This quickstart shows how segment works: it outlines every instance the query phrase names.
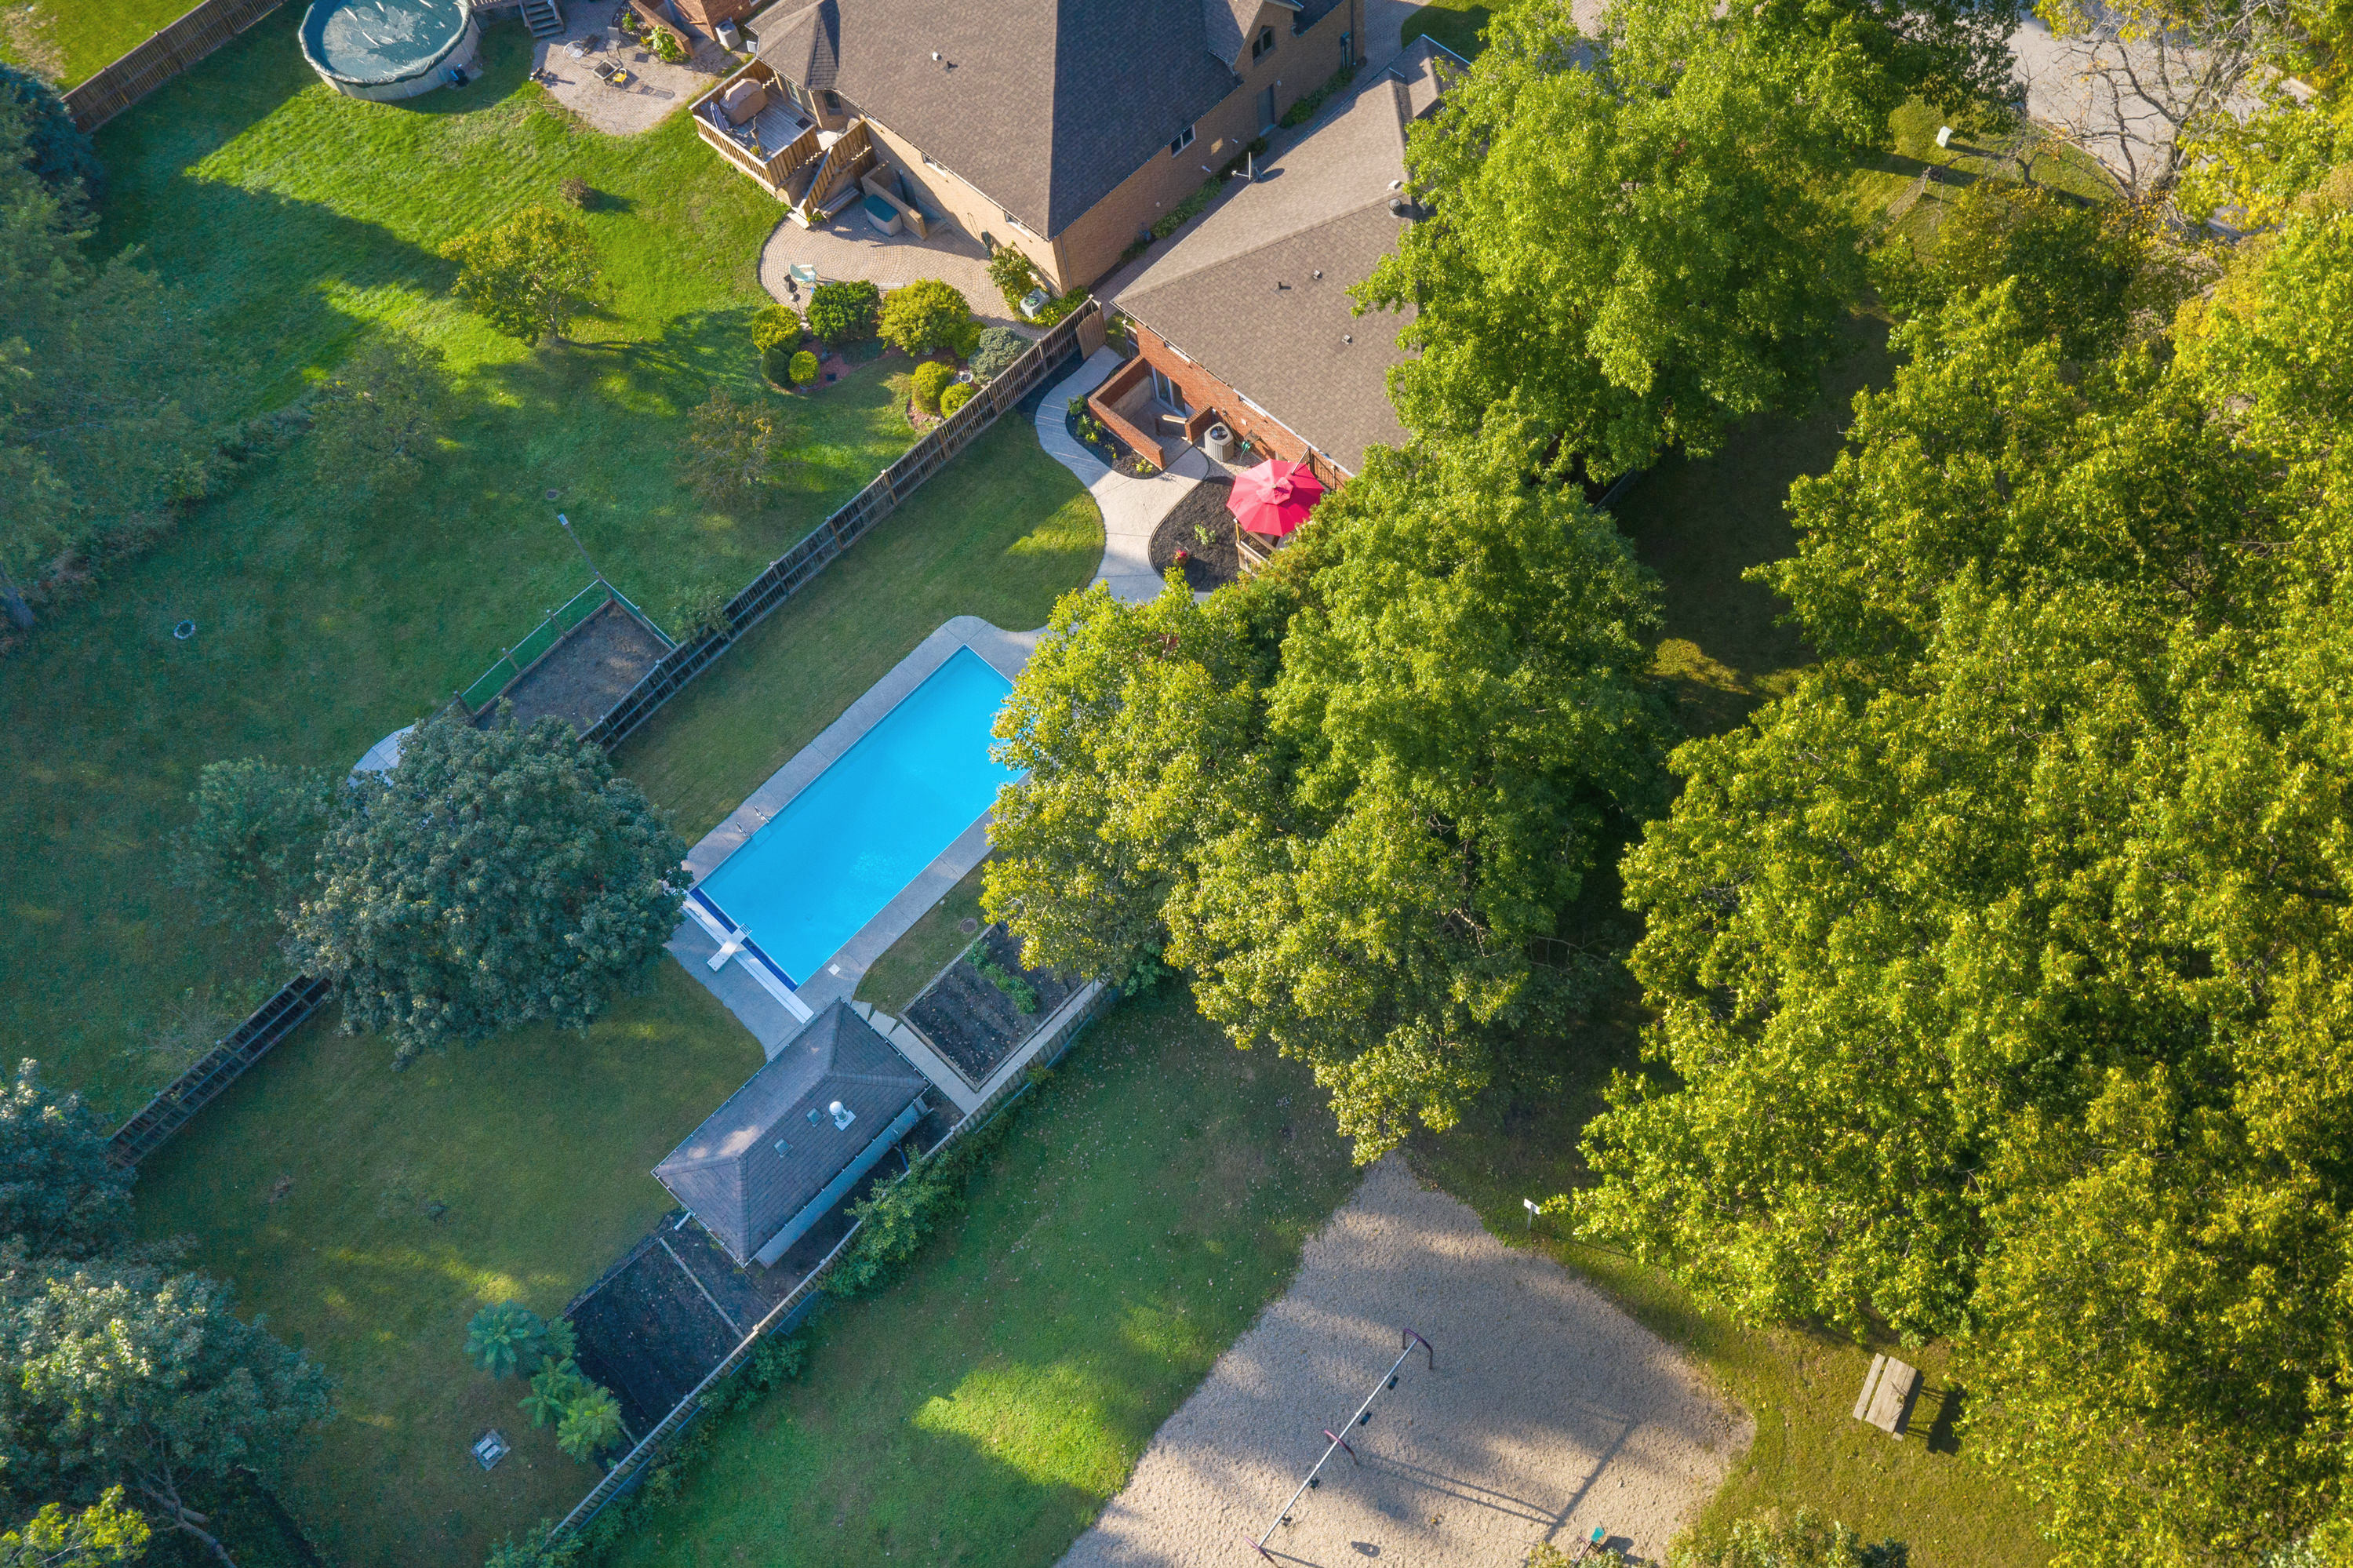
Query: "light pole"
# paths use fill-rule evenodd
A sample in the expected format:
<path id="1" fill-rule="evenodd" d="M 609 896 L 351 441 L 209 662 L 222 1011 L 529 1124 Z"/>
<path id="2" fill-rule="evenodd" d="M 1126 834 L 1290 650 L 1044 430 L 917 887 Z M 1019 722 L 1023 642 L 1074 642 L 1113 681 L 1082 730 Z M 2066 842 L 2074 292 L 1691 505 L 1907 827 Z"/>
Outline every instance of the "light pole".
<path id="1" fill-rule="evenodd" d="M 581 555 L 596 580 L 609 587 L 609 583 L 605 579 L 574 531 L 565 514 L 558 514 L 558 522 Z"/>

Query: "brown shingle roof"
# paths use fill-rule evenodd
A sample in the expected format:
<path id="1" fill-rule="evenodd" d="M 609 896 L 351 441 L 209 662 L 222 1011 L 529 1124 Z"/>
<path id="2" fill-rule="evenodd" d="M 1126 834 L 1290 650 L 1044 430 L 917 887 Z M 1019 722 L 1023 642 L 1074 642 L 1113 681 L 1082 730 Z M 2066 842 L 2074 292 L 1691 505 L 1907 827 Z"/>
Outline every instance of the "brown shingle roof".
<path id="1" fill-rule="evenodd" d="M 1117 305 L 1351 472 L 1360 471 L 1368 445 L 1401 445 L 1408 437 L 1388 397 L 1387 372 L 1405 356 L 1394 343 L 1402 319 L 1386 313 L 1355 317 L 1346 289 L 1367 275 L 1397 240 L 1406 220 L 1390 210 L 1403 178 L 1405 127 L 1435 100 L 1430 48 L 1424 40 L 1376 79 L 1183 236 L 1119 293 Z"/>
<path id="2" fill-rule="evenodd" d="M 947 6 L 934 0 L 784 0 L 747 24 L 761 58 L 782 75 L 812 88 L 834 91 L 968 181 L 1037 234 L 1057 235 L 1154 156 L 1167 156 L 1166 143 L 1233 91 L 1239 80 L 1213 49 L 1206 9 L 1229 9 L 1229 0 L 979 0 Z M 1302 25 L 1327 14 L 1340 0 L 1302 0 Z"/>
<path id="3" fill-rule="evenodd" d="M 810 1202 L 922 1094 L 928 1083 L 872 1029 L 838 1001 L 821 1012 L 657 1167 L 654 1174 L 739 1262 L 748 1259 Z M 826 1108 L 838 1099 L 853 1118 L 846 1128 L 838 1128 Z"/>

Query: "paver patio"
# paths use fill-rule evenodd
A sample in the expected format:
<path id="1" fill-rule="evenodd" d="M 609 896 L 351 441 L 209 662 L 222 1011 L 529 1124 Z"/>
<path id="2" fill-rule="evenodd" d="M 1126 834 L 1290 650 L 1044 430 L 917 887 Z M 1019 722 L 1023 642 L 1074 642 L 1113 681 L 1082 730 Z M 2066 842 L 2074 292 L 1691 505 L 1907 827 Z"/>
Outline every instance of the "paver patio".
<path id="1" fill-rule="evenodd" d="M 932 237 L 921 239 L 909 232 L 886 237 L 868 222 L 860 205 L 854 202 L 826 227 L 810 230 L 782 217 L 763 249 L 760 263 L 761 283 L 774 298 L 805 310 L 808 289 L 795 293 L 786 284 L 795 262 L 812 268 L 820 281 L 871 281 L 886 292 L 923 279 L 944 280 L 963 293 L 977 317 L 989 324 L 1013 327 L 1027 336 L 1039 336 L 1039 330 L 1014 318 L 987 270 L 987 256 L 978 242 L 943 220 L 932 224 Z"/>
<path id="2" fill-rule="evenodd" d="M 1063 423 L 1069 398 L 1093 390 L 1123 363 L 1115 350 L 1104 347 L 1048 392 L 1033 418 L 1041 448 L 1085 483 L 1105 518 L 1105 552 L 1094 581 L 1109 584 L 1113 596 L 1127 603 L 1146 602 L 1163 591 L 1164 580 L 1151 569 L 1150 541 L 1157 524 L 1208 471 L 1210 460 L 1197 448 L 1187 447 L 1170 469 L 1145 479 L 1117 473 L 1068 433 Z"/>

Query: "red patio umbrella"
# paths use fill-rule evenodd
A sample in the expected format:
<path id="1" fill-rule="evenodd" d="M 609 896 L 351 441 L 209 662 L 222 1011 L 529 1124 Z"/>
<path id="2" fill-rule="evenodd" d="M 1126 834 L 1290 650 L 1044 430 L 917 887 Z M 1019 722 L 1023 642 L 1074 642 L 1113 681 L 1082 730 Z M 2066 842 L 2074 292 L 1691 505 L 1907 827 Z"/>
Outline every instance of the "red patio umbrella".
<path id="1" fill-rule="evenodd" d="M 1308 518 L 1313 505 L 1324 493 L 1324 487 L 1306 465 L 1269 459 L 1240 474 L 1235 482 L 1227 505 L 1242 528 L 1278 538 L 1286 536 Z"/>

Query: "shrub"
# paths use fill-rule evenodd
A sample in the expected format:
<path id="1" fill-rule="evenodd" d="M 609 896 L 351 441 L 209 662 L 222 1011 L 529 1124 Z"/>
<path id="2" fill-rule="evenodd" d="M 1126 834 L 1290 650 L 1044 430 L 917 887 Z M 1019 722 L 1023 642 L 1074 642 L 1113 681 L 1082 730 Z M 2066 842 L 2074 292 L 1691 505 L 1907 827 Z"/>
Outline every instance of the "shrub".
<path id="1" fill-rule="evenodd" d="M 812 352 L 802 350 L 793 355 L 787 370 L 793 385 L 805 386 L 818 381 L 822 367 L 818 357 Z"/>
<path id="2" fill-rule="evenodd" d="M 952 416 L 968 402 L 974 395 L 973 384 L 958 382 L 946 387 L 940 396 L 939 410 L 943 416 Z"/>
<path id="3" fill-rule="evenodd" d="M 921 280 L 892 292 L 881 303 L 879 331 L 883 339 L 912 355 L 921 355 L 944 347 L 967 354 L 978 340 L 977 323 L 965 297 L 954 286 L 938 280 Z"/>
<path id="4" fill-rule="evenodd" d="M 941 395 L 954 382 L 955 374 L 952 368 L 939 361 L 926 361 L 917 366 L 911 378 L 912 395 L 916 407 L 926 412 L 938 412 Z"/>
<path id="5" fill-rule="evenodd" d="M 55 88 L 30 72 L 0 61 L 0 103 L 15 103 L 22 111 L 21 122 L 26 133 L 24 164 L 56 196 L 71 201 L 77 181 L 82 199 L 94 204 L 104 196 L 105 175 L 90 136 L 79 128 Z"/>
<path id="6" fill-rule="evenodd" d="M 1671 1568 L 1904 1568 L 1908 1553 L 1904 1543 L 1891 1540 L 1869 1545 L 1845 1525 L 1829 1521 L 1800 1509 L 1793 1519 L 1772 1510 L 1736 1521 L 1726 1542 L 1710 1549 L 1686 1545 L 1671 1552 Z"/>
<path id="7" fill-rule="evenodd" d="M 875 333 L 881 304 L 881 291 L 871 281 L 818 283 L 812 291 L 807 316 L 808 330 L 827 344 L 837 346 L 863 340 Z"/>
<path id="8" fill-rule="evenodd" d="M 688 57 L 684 48 L 673 34 L 665 29 L 657 29 L 654 35 L 653 45 L 657 57 L 665 63 L 676 64 L 684 62 Z"/>
<path id="9" fill-rule="evenodd" d="M 782 304 L 769 304 L 754 315 L 750 329 L 751 341 L 755 348 L 765 353 L 779 345 L 789 347 L 798 344 L 804 332 L 802 319 L 792 308 Z"/>
<path id="10" fill-rule="evenodd" d="M 595 244 L 580 219 L 545 207 L 526 207 L 498 225 L 465 235 L 445 246 L 443 254 L 460 269 L 451 291 L 499 332 L 534 345 L 542 335 L 560 340 L 568 323 L 597 291 L 601 272 Z"/>
<path id="11" fill-rule="evenodd" d="M 704 501 L 722 507 L 753 503 L 764 497 L 779 480 L 791 461 L 785 450 L 788 434 L 776 404 L 764 395 L 739 400 L 723 388 L 714 388 L 708 399 L 692 412 L 681 461 L 681 478 Z"/>
<path id="12" fill-rule="evenodd" d="M 575 208 L 586 209 L 595 193 L 583 177 L 573 175 L 565 178 L 559 185 L 559 193 L 566 203 Z"/>
<path id="13" fill-rule="evenodd" d="M 517 1373 L 528 1376 L 541 1366 L 547 1343 L 547 1325 L 535 1312 L 511 1300 L 478 1310 L 469 1324 L 465 1346 L 466 1355 L 495 1379 Z"/>
<path id="14" fill-rule="evenodd" d="M 192 797 L 195 818 L 175 836 L 174 880 L 196 893 L 214 919 L 266 918 L 287 906 L 311 876 L 335 801 L 331 778 L 313 769 L 248 758 L 214 762 L 202 768 Z"/>
<path id="15" fill-rule="evenodd" d="M 1004 327 L 990 327 L 983 331 L 973 353 L 968 356 L 971 369 L 976 378 L 985 380 L 993 378 L 1010 367 L 1028 348 L 1028 341 L 1013 330 Z"/>
<path id="16" fill-rule="evenodd" d="M 1352 65 L 1342 68 L 1320 86 L 1304 95 L 1281 115 L 1280 124 L 1286 128 L 1294 128 L 1311 120 L 1329 96 L 1349 85 L 1356 73 L 1356 68 Z"/>
<path id="17" fill-rule="evenodd" d="M 320 386 L 310 401 L 311 456 L 322 485 L 332 489 L 391 491 L 410 483 L 422 473 L 427 457 L 438 450 L 446 420 L 448 398 L 442 350 L 396 334 L 375 339 L 356 352 Z"/>
<path id="18" fill-rule="evenodd" d="M 824 1278 L 823 1289 L 843 1298 L 865 1294 L 885 1284 L 915 1253 L 938 1222 L 957 1211 L 962 1203 L 960 1171 L 949 1169 L 943 1157 L 920 1158 L 898 1179 L 875 1189 L 868 1198 L 851 1206 L 850 1214 L 861 1225 L 852 1245 Z"/>
<path id="19" fill-rule="evenodd" d="M 1222 184 L 1221 178 L 1213 176 L 1168 213 L 1152 225 L 1149 232 L 1152 238 L 1166 238 L 1205 208 L 1218 195 Z"/>
<path id="20" fill-rule="evenodd" d="M 673 596 L 671 602 L 671 621 L 683 640 L 702 632 L 723 632 L 727 630 L 725 608 L 732 596 L 729 589 L 717 579 L 704 578 L 687 584 Z"/>
<path id="21" fill-rule="evenodd" d="M 999 247 L 992 252 L 988 264 L 989 278 L 998 288 L 1009 309 L 1018 312 L 1022 299 L 1039 284 L 1034 266 L 1024 253 L 1009 247 Z"/>

